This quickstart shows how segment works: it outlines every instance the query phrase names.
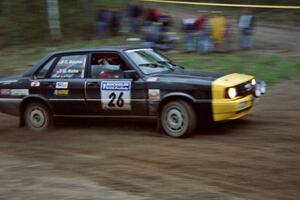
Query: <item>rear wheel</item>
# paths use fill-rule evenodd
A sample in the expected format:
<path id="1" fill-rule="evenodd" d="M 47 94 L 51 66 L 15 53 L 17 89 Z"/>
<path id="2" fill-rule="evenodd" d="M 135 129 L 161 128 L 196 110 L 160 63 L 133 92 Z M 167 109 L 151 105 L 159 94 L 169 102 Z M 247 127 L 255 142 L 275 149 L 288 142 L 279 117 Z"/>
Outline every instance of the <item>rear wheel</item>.
<path id="1" fill-rule="evenodd" d="M 42 131 L 47 130 L 51 128 L 53 123 L 52 116 L 52 115 L 48 107 L 41 103 L 37 102 L 33 102 L 28 104 L 25 109 L 24 116 L 25 123 L 28 128 L 35 131 Z"/>
<path id="2" fill-rule="evenodd" d="M 196 125 L 197 119 L 196 114 L 192 106 L 188 103 L 182 100 L 177 100 L 179 101 L 172 101 L 168 103 L 163 107 L 160 115 L 160 119 L 161 125 L 163 129 L 166 134 L 172 137 L 181 138 L 186 137 L 190 135 L 195 131 L 197 124 Z"/>

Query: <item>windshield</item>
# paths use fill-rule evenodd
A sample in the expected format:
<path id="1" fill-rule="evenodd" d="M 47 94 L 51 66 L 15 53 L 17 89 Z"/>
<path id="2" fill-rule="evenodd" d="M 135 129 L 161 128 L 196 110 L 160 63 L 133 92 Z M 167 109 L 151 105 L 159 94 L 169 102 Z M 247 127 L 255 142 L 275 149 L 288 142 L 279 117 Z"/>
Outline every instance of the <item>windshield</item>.
<path id="1" fill-rule="evenodd" d="M 175 65 L 169 60 L 168 60 L 153 50 L 151 49 L 136 49 L 134 50 L 127 50 L 126 53 L 137 66 L 141 69 L 144 74 L 149 74 L 163 72 L 161 71 L 174 70 Z"/>

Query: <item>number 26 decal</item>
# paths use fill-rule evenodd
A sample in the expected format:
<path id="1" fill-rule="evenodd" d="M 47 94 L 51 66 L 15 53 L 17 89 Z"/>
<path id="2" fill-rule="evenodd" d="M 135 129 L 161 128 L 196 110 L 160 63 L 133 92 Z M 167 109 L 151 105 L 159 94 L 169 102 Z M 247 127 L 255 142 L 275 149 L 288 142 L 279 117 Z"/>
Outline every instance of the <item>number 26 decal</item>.
<path id="1" fill-rule="evenodd" d="M 107 81 L 102 81 L 101 84 L 101 89 L 100 93 L 102 109 L 105 110 L 131 110 L 131 81 L 114 81 L 111 80 Z"/>
<path id="2" fill-rule="evenodd" d="M 119 107 L 123 107 L 124 103 L 124 99 L 122 98 L 124 93 L 123 92 L 119 93 L 118 99 L 116 94 L 117 93 L 113 92 L 109 95 L 110 102 L 109 100 L 108 106 L 110 107 L 114 107 L 118 106 Z"/>

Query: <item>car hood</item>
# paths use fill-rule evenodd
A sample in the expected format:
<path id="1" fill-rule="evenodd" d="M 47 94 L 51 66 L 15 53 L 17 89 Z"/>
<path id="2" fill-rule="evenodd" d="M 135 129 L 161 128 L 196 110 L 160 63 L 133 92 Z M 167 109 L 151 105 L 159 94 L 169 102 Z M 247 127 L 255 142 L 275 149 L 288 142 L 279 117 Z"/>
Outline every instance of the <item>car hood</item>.
<path id="1" fill-rule="evenodd" d="M 175 82 L 180 83 L 180 82 L 196 84 L 209 84 L 209 85 L 215 80 L 227 74 L 222 73 L 208 72 L 197 70 L 184 69 L 182 70 L 177 70 L 172 72 L 156 74 L 150 77 L 157 78 L 158 78 L 158 81 L 162 81 L 164 82 L 166 81 L 171 82 Z"/>

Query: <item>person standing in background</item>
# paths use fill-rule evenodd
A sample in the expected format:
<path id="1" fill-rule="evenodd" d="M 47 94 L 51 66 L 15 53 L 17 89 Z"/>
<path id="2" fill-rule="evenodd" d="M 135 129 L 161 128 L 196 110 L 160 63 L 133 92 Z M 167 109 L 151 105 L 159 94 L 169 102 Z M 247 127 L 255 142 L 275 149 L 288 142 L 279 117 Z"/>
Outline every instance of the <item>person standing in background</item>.
<path id="1" fill-rule="evenodd" d="M 223 45 L 225 29 L 225 25 L 226 21 L 224 17 L 222 16 L 220 11 L 214 11 L 213 14 L 213 16 L 211 20 L 212 28 L 212 37 L 214 44 L 214 50 L 218 52 L 221 51 L 223 51 Z"/>
<path id="2" fill-rule="evenodd" d="M 137 0 L 133 0 L 129 2 L 128 11 L 129 23 L 130 31 L 131 33 L 138 34 L 140 32 L 141 22 L 141 18 L 143 14 L 143 9 L 142 7 Z"/>
<path id="3" fill-rule="evenodd" d="M 107 10 L 102 9 L 98 11 L 96 21 L 96 27 L 97 33 L 100 38 L 105 38 L 109 36 L 109 25 L 111 18 L 111 12 Z"/>
<path id="4" fill-rule="evenodd" d="M 188 19 L 183 19 L 182 26 L 183 26 L 184 38 L 184 42 L 185 52 L 190 53 L 190 52 L 194 52 L 196 49 L 196 36 L 195 38 L 196 30 L 196 19 L 192 18 L 186 18 Z"/>
<path id="5" fill-rule="evenodd" d="M 203 11 L 201 16 L 197 19 L 196 24 L 196 29 L 198 30 L 199 34 L 198 47 L 198 51 L 202 52 L 203 53 L 209 53 L 211 50 L 211 37 L 210 39 L 211 28 L 207 11 Z"/>
<path id="6" fill-rule="evenodd" d="M 244 10 L 243 14 L 241 16 L 239 21 L 240 37 L 240 43 L 241 49 L 246 50 L 248 50 L 252 48 L 252 40 L 251 35 L 252 37 L 254 27 L 255 19 L 250 10 Z"/>
<path id="7" fill-rule="evenodd" d="M 110 31 L 112 36 L 118 36 L 120 31 L 121 18 L 121 14 L 120 11 L 116 10 L 112 11 L 111 15 L 111 19 L 109 25 L 110 23 Z"/>
<path id="8" fill-rule="evenodd" d="M 232 16 L 228 15 L 227 14 L 225 26 L 224 41 L 224 51 L 228 52 L 233 50 L 233 41 L 234 25 L 234 18 L 233 20 Z"/>

